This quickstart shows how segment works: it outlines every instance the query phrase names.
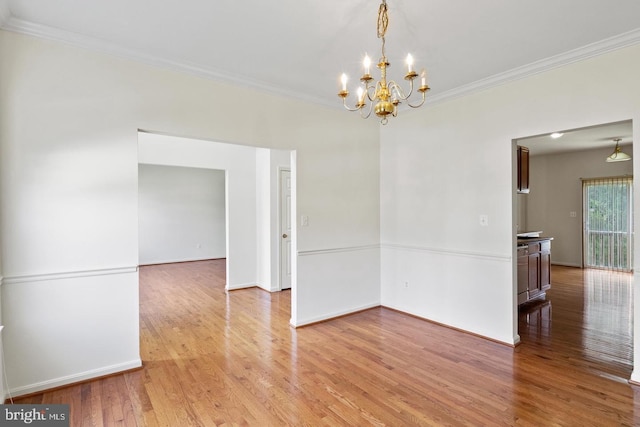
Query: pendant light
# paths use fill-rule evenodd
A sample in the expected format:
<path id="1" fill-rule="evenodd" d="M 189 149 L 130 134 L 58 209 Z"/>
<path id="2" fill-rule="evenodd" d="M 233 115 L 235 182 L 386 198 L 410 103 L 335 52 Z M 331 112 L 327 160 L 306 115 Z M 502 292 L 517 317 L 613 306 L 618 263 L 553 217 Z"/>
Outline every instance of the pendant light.
<path id="1" fill-rule="evenodd" d="M 631 160 L 631 156 L 627 155 L 626 153 L 622 152 L 620 147 L 619 146 L 619 142 L 622 140 L 619 138 L 613 139 L 616 143 L 616 145 L 613 153 L 606 158 L 606 162 L 613 162 L 626 161 Z"/>

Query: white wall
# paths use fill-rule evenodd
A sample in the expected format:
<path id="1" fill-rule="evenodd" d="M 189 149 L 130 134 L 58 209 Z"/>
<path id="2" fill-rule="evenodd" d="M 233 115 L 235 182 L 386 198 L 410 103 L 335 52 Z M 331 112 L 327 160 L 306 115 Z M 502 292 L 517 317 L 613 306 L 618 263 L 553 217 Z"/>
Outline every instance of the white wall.
<path id="1" fill-rule="evenodd" d="M 255 161 L 256 181 L 256 198 L 255 202 L 256 208 L 256 248 L 257 264 L 256 268 L 257 282 L 264 284 L 270 284 L 271 276 L 271 253 L 270 249 L 271 235 L 271 219 L 270 215 L 271 207 L 270 189 L 272 185 L 271 181 L 270 166 L 271 151 L 267 149 L 257 149 Z"/>
<path id="2" fill-rule="evenodd" d="M 339 111 L 242 88 L 23 35 L 0 30 L 0 123 L 0 230 L 3 259 L 2 314 L 5 324 L 4 337 L 9 385 L 16 395 L 140 365 L 136 267 L 138 259 L 138 128 L 208 140 L 284 150 L 296 150 L 297 211 L 310 217 L 309 226 L 296 230 L 298 251 L 306 251 L 304 267 L 298 268 L 292 296 L 297 309 L 292 311 L 292 324 L 297 325 L 310 318 L 327 317 L 338 311 L 353 310 L 379 300 L 379 278 L 370 279 L 370 272 L 379 270 L 378 251 L 368 249 L 379 244 L 379 156 L 378 124 Z M 344 264 L 339 253 L 328 261 L 321 252 L 337 248 L 360 254 Z M 256 279 L 255 271 L 246 279 L 241 272 L 233 281 L 241 284 Z M 38 342 L 47 342 L 46 355 L 38 351 Z M 312 274 L 320 264 L 326 273 L 321 277 Z M 255 242 L 252 251 L 242 255 L 256 258 Z"/>
<path id="3" fill-rule="evenodd" d="M 551 155 L 530 156 L 530 192 L 527 196 L 526 226 L 531 230 L 542 230 L 546 236 L 554 237 L 552 244 L 552 263 L 578 267 L 582 267 L 582 183 L 580 178 L 590 178 L 629 175 L 633 175 L 633 161 L 606 163 L 605 158 L 612 153 L 613 147 L 609 148 Z M 632 154 L 631 146 L 626 146 L 624 152 Z M 576 212 L 576 217 L 570 217 L 570 211 Z"/>
<path id="4" fill-rule="evenodd" d="M 139 170 L 139 261 L 141 265 L 210 259 L 226 257 L 225 178 L 225 172 L 221 170 L 162 166 L 140 164 Z"/>
<path id="5" fill-rule="evenodd" d="M 515 199 L 512 139 L 633 118 L 634 134 L 640 134 L 640 47 L 631 47 L 468 96 L 402 114 L 386 126 L 339 111 L 214 82 L 56 43 L 0 31 L 0 123 L 0 230 L 3 261 L 2 311 L 8 379 L 14 394 L 23 394 L 140 365 L 137 284 L 137 129 L 145 129 L 209 140 L 295 151 L 296 218 L 308 216 L 310 225 L 294 229 L 297 247 L 291 323 L 296 326 L 380 303 L 510 344 L 517 341 L 514 247 Z M 194 163 L 182 166 L 198 167 L 197 151 L 179 153 Z M 640 291 L 636 292 L 634 319 L 640 319 Z M 442 161 L 445 147 L 456 156 L 453 162 Z M 489 226 L 480 228 L 478 215 L 489 215 Z M 635 327 L 635 343 L 640 342 L 640 327 Z M 636 196 L 635 212 L 640 212 L 640 197 Z M 636 346 L 635 359 L 640 360 L 640 346 Z M 44 358 L 40 343 L 47 344 Z M 640 254 L 636 245 L 636 266 Z"/>
<path id="6" fill-rule="evenodd" d="M 226 216 L 227 289 L 238 289 L 257 285 L 256 258 L 257 254 L 256 243 L 257 228 L 256 217 L 256 148 L 250 147 L 140 132 L 138 140 L 139 148 L 139 162 L 145 164 L 165 165 L 212 169 L 226 169 Z"/>
<path id="7" fill-rule="evenodd" d="M 0 399 L 3 403 L 6 395 L 5 390 L 4 372 L 4 368 L 5 364 L 3 354 L 4 353 L 2 341 L 2 329 L 4 328 L 3 324 L 2 307 L 2 287 L 4 279 L 2 275 L 2 256 L 0 251 Z M 0 242 L 2 241 L 1 234 L 0 236 Z"/>
<path id="8" fill-rule="evenodd" d="M 381 186 L 382 304 L 389 306 L 510 344 L 518 342 L 515 279 L 515 173 L 513 140 L 526 136 L 632 119 L 635 135 L 640 129 L 640 46 L 633 46 L 469 95 L 400 115 L 392 124 L 381 129 Z M 489 223 L 485 228 L 479 224 L 479 215 L 488 215 Z M 637 345 L 635 359 L 640 361 L 640 356 Z M 635 343 L 640 340 L 636 327 Z M 636 197 L 636 216 L 640 198 Z M 640 254 L 636 245 L 636 264 Z M 636 298 L 636 311 L 640 308 Z"/>
<path id="9" fill-rule="evenodd" d="M 3 402 L 6 398 L 5 385 L 4 373 L 4 369 L 0 369 L 0 398 Z M 0 326 L 0 368 L 4 368 L 4 362 L 2 342 L 2 332 L 3 326 Z"/>

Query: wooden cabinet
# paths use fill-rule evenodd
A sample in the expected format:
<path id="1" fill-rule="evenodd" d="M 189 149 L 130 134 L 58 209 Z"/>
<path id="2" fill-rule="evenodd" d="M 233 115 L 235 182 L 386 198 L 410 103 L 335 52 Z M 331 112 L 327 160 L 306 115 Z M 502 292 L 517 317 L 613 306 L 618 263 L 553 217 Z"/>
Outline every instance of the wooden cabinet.
<path id="1" fill-rule="evenodd" d="M 540 275 L 539 279 L 540 283 L 540 288 L 543 292 L 550 288 L 551 284 L 550 269 L 551 261 L 550 240 L 540 242 L 541 247 L 540 250 Z"/>
<path id="2" fill-rule="evenodd" d="M 529 193 L 529 148 L 522 146 L 517 146 L 517 193 Z"/>
<path id="3" fill-rule="evenodd" d="M 551 238 L 525 243 L 519 243 L 517 264 L 518 268 L 518 305 L 533 299 L 544 298 L 551 285 L 550 270 L 550 265 L 551 257 L 550 248 Z"/>
<path id="4" fill-rule="evenodd" d="M 541 257 L 540 254 L 540 243 L 532 243 L 528 245 L 529 249 L 528 264 L 528 299 L 531 299 L 539 297 L 542 290 L 540 280 Z"/>
<path id="5" fill-rule="evenodd" d="M 527 293 L 528 289 L 529 272 L 528 271 L 528 245 L 523 247 L 518 247 L 517 256 L 517 274 L 518 296 L 518 304 L 521 304 L 527 301 L 528 295 Z"/>

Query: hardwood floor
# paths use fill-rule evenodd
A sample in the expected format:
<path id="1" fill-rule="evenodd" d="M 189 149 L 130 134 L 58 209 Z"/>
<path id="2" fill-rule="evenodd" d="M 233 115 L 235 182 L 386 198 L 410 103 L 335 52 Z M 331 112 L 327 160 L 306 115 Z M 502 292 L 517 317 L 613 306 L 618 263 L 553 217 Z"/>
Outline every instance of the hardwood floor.
<path id="1" fill-rule="evenodd" d="M 640 388 L 627 384 L 631 371 L 631 275 L 554 267 L 548 301 L 527 306 L 520 314 L 520 332 L 523 343 L 515 349 L 383 308 L 378 308 L 299 329 L 289 328 L 290 292 L 269 293 L 256 289 L 224 292 L 224 260 L 145 267 L 140 270 L 141 349 L 144 369 L 17 400 L 16 403 L 70 403 L 72 426 L 203 426 L 226 425 L 274 426 L 291 425 L 406 426 L 410 425 L 497 426 L 640 426 Z"/>

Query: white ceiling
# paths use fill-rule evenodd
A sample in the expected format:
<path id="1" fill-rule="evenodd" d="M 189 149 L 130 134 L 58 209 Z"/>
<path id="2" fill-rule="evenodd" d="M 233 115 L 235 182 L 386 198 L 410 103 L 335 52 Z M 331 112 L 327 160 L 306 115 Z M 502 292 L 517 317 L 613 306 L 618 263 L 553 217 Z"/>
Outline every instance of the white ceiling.
<path id="1" fill-rule="evenodd" d="M 361 73 L 360 62 L 366 51 L 375 60 L 379 56 L 380 44 L 376 36 L 378 0 L 283 0 L 276 2 L 257 0 L 0 0 L 0 28 L 49 38 L 188 71 L 209 77 L 338 107 L 338 75 L 346 71 L 354 82 Z M 640 41 L 640 0 L 482 0 L 388 0 L 390 22 L 387 34 L 387 55 L 391 63 L 390 78 L 404 82 L 402 61 L 409 51 L 415 56 L 417 68 L 427 67 L 431 89 L 429 95 L 431 102 L 477 90 Z"/>
<path id="2" fill-rule="evenodd" d="M 338 75 L 347 72 L 354 82 L 361 72 L 360 63 L 365 52 L 377 59 L 381 46 L 376 36 L 377 0 L 0 0 L 0 28 L 55 40 L 193 73 L 209 78 L 230 82 L 340 108 Z M 640 42 L 640 0 L 388 0 L 390 22 L 387 35 L 387 54 L 391 63 L 390 77 L 402 81 L 402 60 L 409 51 L 415 56 L 417 69 L 427 67 L 431 89 L 429 99 L 435 102 L 543 71 L 567 63 Z M 631 140 L 630 125 L 627 121 L 622 128 L 590 128 L 587 133 L 569 132 L 553 146 L 610 144 L 612 137 L 623 137 L 625 144 Z M 551 148 L 543 146 L 551 141 L 546 137 L 522 141 L 535 154 Z"/>
<path id="3" fill-rule="evenodd" d="M 523 138 L 517 140 L 518 145 L 522 145 L 528 147 L 531 155 L 536 155 L 555 154 L 572 151 L 609 148 L 612 153 L 616 144 L 614 140 L 620 138 L 619 144 L 627 154 L 632 154 L 632 150 L 630 146 L 632 143 L 632 122 L 629 120 L 620 122 L 598 125 L 586 128 L 567 130 L 558 129 L 554 130 L 563 134 L 560 138 L 554 139 L 550 137 L 550 134 L 539 135 Z"/>

